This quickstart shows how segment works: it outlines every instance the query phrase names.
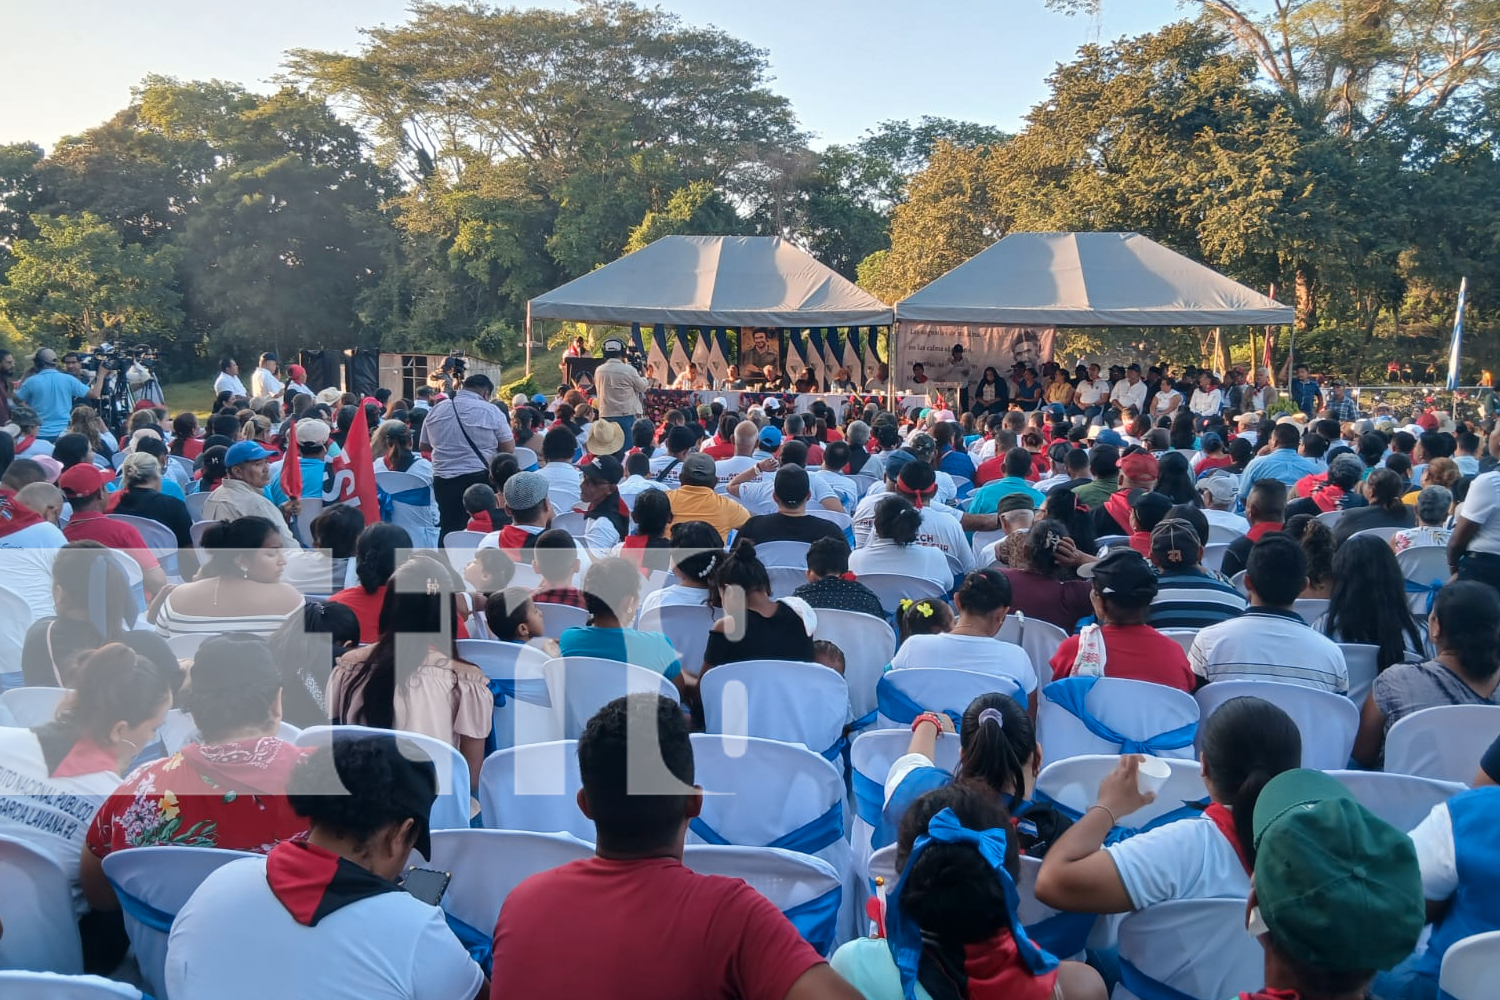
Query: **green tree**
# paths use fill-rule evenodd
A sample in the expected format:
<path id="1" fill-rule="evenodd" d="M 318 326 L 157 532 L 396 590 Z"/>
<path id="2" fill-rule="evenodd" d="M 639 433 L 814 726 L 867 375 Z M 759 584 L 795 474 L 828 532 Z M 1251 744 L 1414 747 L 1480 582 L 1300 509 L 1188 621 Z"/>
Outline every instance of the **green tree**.
<path id="1" fill-rule="evenodd" d="M 663 210 L 647 212 L 640 224 L 631 231 L 624 248 L 626 253 L 634 252 L 667 235 L 711 235 L 734 234 L 742 231 L 744 225 L 735 211 L 723 198 L 709 181 L 700 180 L 674 192 Z"/>
<path id="2" fill-rule="evenodd" d="M 0 311 L 22 336 L 40 343 L 64 343 L 73 349 L 102 340 L 154 340 L 177 329 L 181 322 L 180 297 L 173 287 L 177 253 L 171 247 L 151 252 L 138 245 L 126 244 L 110 224 L 88 213 L 76 216 L 34 216 L 32 221 L 38 232 L 36 238 L 16 240 L 11 249 L 15 259 L 0 287 Z"/>
<path id="3" fill-rule="evenodd" d="M 7 257 L 6 249 L 16 239 L 35 235 L 30 220 L 31 213 L 35 211 L 41 198 L 41 182 L 36 168 L 43 155 L 41 147 L 33 143 L 18 143 L 0 146 L 0 271 L 4 268 Z"/>

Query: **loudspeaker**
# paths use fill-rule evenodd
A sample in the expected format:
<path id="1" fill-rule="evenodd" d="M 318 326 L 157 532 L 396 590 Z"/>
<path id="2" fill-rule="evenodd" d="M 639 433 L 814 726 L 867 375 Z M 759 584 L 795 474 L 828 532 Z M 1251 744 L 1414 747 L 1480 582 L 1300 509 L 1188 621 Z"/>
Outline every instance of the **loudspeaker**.
<path id="1" fill-rule="evenodd" d="M 299 352 L 299 362 L 306 371 L 306 383 L 315 393 L 325 388 L 334 387 L 342 389 L 344 385 L 342 355 L 339 351 L 320 349 L 314 350 L 303 350 Z"/>
<path id="2" fill-rule="evenodd" d="M 361 397 L 372 396 L 380 386 L 379 373 L 379 351 L 371 348 L 348 349 L 344 353 L 348 389 Z"/>

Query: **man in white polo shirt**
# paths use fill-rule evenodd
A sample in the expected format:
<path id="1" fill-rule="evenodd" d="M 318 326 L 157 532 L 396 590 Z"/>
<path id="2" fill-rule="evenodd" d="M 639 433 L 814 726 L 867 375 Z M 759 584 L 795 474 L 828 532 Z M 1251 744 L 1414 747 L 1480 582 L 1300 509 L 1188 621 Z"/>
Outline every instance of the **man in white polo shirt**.
<path id="1" fill-rule="evenodd" d="M 1251 606 L 1239 617 L 1200 630 L 1189 652 L 1190 665 L 1196 674 L 1210 682 L 1218 680 L 1251 680 L 1284 683 L 1343 694 L 1348 692 L 1347 668 L 1341 648 L 1298 616 L 1292 607 L 1306 584 L 1307 560 L 1301 546 L 1289 536 L 1275 532 L 1262 537 L 1250 551 L 1245 580 Z"/>

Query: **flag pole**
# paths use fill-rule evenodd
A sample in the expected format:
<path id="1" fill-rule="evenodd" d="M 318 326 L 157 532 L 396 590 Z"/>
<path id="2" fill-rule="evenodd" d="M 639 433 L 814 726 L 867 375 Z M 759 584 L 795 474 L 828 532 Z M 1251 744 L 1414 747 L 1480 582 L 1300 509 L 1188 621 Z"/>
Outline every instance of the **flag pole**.
<path id="1" fill-rule="evenodd" d="M 1450 349 L 1449 368 L 1446 387 L 1450 391 L 1454 391 L 1458 388 L 1460 379 L 1460 365 L 1463 324 L 1466 302 L 1467 277 L 1461 277 Z"/>

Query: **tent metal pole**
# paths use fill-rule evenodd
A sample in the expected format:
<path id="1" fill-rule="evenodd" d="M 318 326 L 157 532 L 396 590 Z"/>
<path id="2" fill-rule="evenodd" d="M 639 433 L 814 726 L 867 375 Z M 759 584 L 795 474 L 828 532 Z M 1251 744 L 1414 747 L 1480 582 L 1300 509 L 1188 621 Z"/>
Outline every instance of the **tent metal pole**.
<path id="1" fill-rule="evenodd" d="M 528 300 L 526 308 L 525 325 L 524 335 L 525 339 L 525 377 L 530 378 L 532 366 L 532 326 L 531 305 Z"/>
<path id="2" fill-rule="evenodd" d="M 886 400 L 886 408 L 892 412 L 897 412 L 898 408 L 895 399 L 895 367 L 896 323 L 894 320 L 889 328 L 890 332 L 887 349 L 888 386 Z"/>

